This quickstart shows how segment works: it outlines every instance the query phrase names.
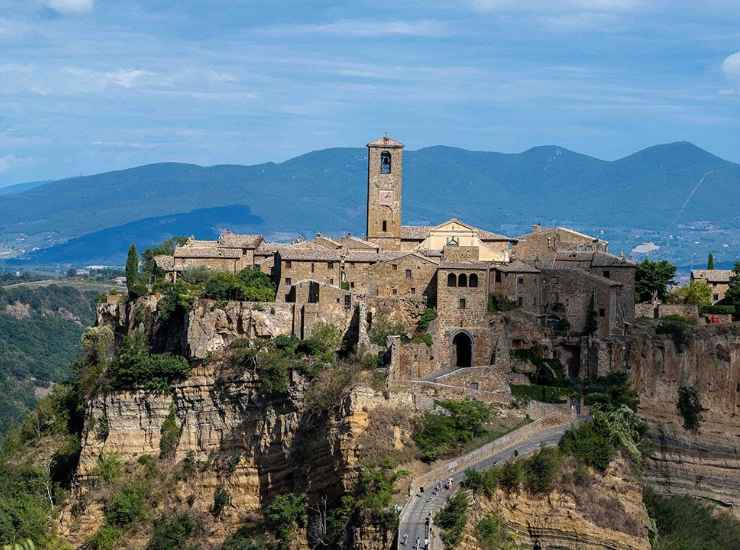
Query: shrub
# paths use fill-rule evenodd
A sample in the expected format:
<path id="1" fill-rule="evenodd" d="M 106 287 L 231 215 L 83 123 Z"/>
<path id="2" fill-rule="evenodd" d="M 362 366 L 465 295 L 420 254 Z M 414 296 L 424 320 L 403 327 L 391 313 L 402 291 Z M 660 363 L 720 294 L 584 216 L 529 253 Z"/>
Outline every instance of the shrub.
<path id="1" fill-rule="evenodd" d="M 93 537 L 88 543 L 89 547 L 95 550 L 115 550 L 120 548 L 120 539 L 123 533 L 120 528 L 108 525 L 103 525 L 98 530 Z"/>
<path id="2" fill-rule="evenodd" d="M 659 321 L 656 330 L 656 334 L 663 335 L 669 335 L 672 339 L 676 348 L 679 352 L 683 351 L 688 345 L 691 337 L 692 327 L 694 323 L 680 316 L 672 315 L 663 318 Z"/>
<path id="3" fill-rule="evenodd" d="M 220 300 L 233 300 L 259 302 L 272 302 L 275 298 L 275 289 L 270 277 L 255 268 L 247 268 L 236 274 L 221 272 L 212 273 L 206 282 L 203 293 L 204 297 Z"/>
<path id="4" fill-rule="evenodd" d="M 291 540 L 291 536 L 297 528 L 305 526 L 307 519 L 305 495 L 289 493 L 284 495 L 278 495 L 264 511 L 265 522 L 268 529 L 275 533 L 278 539 L 282 542 L 287 542 Z"/>
<path id="5" fill-rule="evenodd" d="M 493 495 L 499 483 L 501 475 L 501 469 L 495 467 L 481 472 L 471 469 L 467 469 L 464 473 L 465 477 L 462 483 L 463 487 L 471 490 L 476 494 L 483 494 L 489 497 Z"/>
<path id="6" fill-rule="evenodd" d="M 172 517 L 162 517 L 156 524 L 153 535 L 147 546 L 147 550 L 181 550 L 185 542 L 200 530 L 200 523 L 188 513 L 179 513 Z"/>
<path id="7" fill-rule="evenodd" d="M 615 454 L 616 450 L 609 436 L 596 428 L 591 421 L 569 429 L 563 436 L 559 445 L 562 452 L 573 456 L 580 461 L 599 470 L 604 471 Z"/>
<path id="8" fill-rule="evenodd" d="M 38 471 L 27 465 L 11 468 L 10 464 L 4 461 L 0 461 L 0 523 L 0 544 L 10 544 L 23 539 L 30 539 L 38 543 L 42 541 L 46 534 L 50 508 L 46 485 L 48 478 Z"/>
<path id="9" fill-rule="evenodd" d="M 613 407 L 617 407 L 625 405 L 636 412 L 639 401 L 638 394 L 630 387 L 629 374 L 622 372 L 614 372 L 604 377 L 600 377 L 595 380 L 590 382 L 586 388 L 585 403 L 589 405 L 601 404 Z"/>
<path id="10" fill-rule="evenodd" d="M 119 351 L 118 355 L 111 364 L 107 372 L 108 384 L 114 390 L 139 388 L 151 391 L 161 392 L 166 391 L 170 384 L 185 377 L 191 368 L 188 362 L 184 358 L 167 354 L 153 354 L 149 353 L 143 334 L 138 333 L 132 336 L 126 337 Z"/>
<path id="11" fill-rule="evenodd" d="M 504 524 L 495 514 L 488 514 L 480 519 L 477 524 L 475 533 L 481 549 L 486 550 L 508 550 L 513 547 L 513 538 Z"/>
<path id="12" fill-rule="evenodd" d="M 683 425 L 685 429 L 692 431 L 697 431 L 702 420 L 702 408 L 699 396 L 697 390 L 692 386 L 681 386 L 678 391 L 678 395 L 677 408 L 683 419 Z"/>
<path id="13" fill-rule="evenodd" d="M 249 526 L 240 528 L 237 532 L 226 538 L 220 550 L 265 550 L 268 546 L 264 539 L 264 534 L 256 529 Z"/>
<path id="14" fill-rule="evenodd" d="M 469 506 L 469 500 L 465 492 L 459 491 L 449 498 L 446 504 L 434 517 L 435 524 L 442 530 L 441 535 L 441 539 L 447 548 L 454 548 L 461 542 L 464 529 L 466 523 Z"/>
<path id="15" fill-rule="evenodd" d="M 734 305 L 708 305 L 701 308 L 701 313 L 704 314 L 729 315 L 733 315 L 736 313 L 736 309 Z"/>
<path id="16" fill-rule="evenodd" d="M 423 343 L 430 347 L 433 345 L 433 336 L 427 332 L 422 334 L 417 334 L 412 337 L 412 342 L 417 343 Z"/>
<path id="17" fill-rule="evenodd" d="M 560 454 L 557 448 L 543 448 L 533 455 L 524 461 L 524 484 L 528 491 L 534 494 L 544 494 L 549 493 L 552 489 L 559 470 L 561 459 Z"/>
<path id="18" fill-rule="evenodd" d="M 145 518 L 147 514 L 146 505 L 146 498 L 149 491 L 149 486 L 141 482 L 132 482 L 124 487 L 112 497 L 105 507 L 105 518 L 108 525 L 119 527 L 124 527 L 132 524 Z"/>
<path id="19" fill-rule="evenodd" d="M 160 429 L 160 459 L 166 459 L 173 458 L 180 438 L 180 430 L 177 424 L 177 420 L 175 407 L 173 402 L 170 407 L 168 415 L 165 419 Z"/>
<path id="20" fill-rule="evenodd" d="M 174 283 L 167 283 L 156 288 L 161 291 L 162 296 L 157 305 L 157 308 L 160 318 L 164 321 L 177 317 L 181 317 L 191 310 L 195 302 L 199 297 L 201 293 L 201 287 L 188 282 L 184 279 L 179 279 Z"/>
<path id="21" fill-rule="evenodd" d="M 535 384 L 523 385 L 511 384 L 510 386 L 513 397 L 523 400 L 531 400 L 549 403 L 565 403 L 568 397 L 573 394 L 573 391 L 567 388 L 552 386 L 547 386 Z"/>
<path id="22" fill-rule="evenodd" d="M 437 403 L 444 411 L 443 413 L 427 413 L 423 416 L 414 433 L 413 437 L 421 453 L 422 459 L 426 461 L 432 461 L 455 450 L 465 443 L 486 433 L 484 425 L 490 418 L 490 409 L 486 404 L 468 399 L 460 401 L 441 401 Z"/>
<path id="23" fill-rule="evenodd" d="M 403 323 L 396 321 L 391 321 L 382 315 L 378 315 L 374 320 L 368 334 L 368 336 L 371 342 L 379 346 L 384 347 L 387 345 L 387 340 L 388 336 L 401 335 L 405 335 L 407 330 Z"/>
<path id="24" fill-rule="evenodd" d="M 500 470 L 499 482 L 502 488 L 508 492 L 514 492 L 518 491 L 520 486 L 524 479 L 524 471 L 521 462 L 510 460 L 503 465 Z"/>
<path id="25" fill-rule="evenodd" d="M 507 296 L 493 294 L 489 296 L 488 307 L 488 311 L 492 313 L 499 312 L 504 312 L 513 310 L 519 307 L 517 302 L 509 299 Z"/>
<path id="26" fill-rule="evenodd" d="M 431 322 L 435 320 L 437 316 L 437 312 L 435 308 L 431 307 L 427 307 L 422 314 L 419 319 L 417 327 L 421 331 L 426 331 L 431 323 Z"/>
<path id="27" fill-rule="evenodd" d="M 227 491 L 223 487 L 219 487 L 214 494 L 213 503 L 210 512 L 214 517 L 219 518 L 227 505 L 228 507 L 231 503 L 231 497 Z"/>
<path id="28" fill-rule="evenodd" d="M 123 465 L 119 457 L 114 454 L 103 454 L 101 453 L 98 458 L 96 468 L 96 473 L 105 483 L 114 483 L 120 476 L 123 469 Z"/>

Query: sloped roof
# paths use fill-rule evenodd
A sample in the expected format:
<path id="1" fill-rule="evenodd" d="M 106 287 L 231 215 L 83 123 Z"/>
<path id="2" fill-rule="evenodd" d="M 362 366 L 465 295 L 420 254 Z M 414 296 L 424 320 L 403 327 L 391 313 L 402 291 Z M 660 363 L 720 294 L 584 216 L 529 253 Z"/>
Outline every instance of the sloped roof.
<path id="1" fill-rule="evenodd" d="M 732 270 L 718 270 L 691 270 L 691 279 L 701 279 L 713 283 L 729 283 L 730 280 L 734 273 Z"/>
<path id="2" fill-rule="evenodd" d="M 227 231 L 220 234 L 218 240 L 218 244 L 222 246 L 230 247 L 254 249 L 258 247 L 263 240 L 262 236 L 258 234 L 238 234 Z"/>
<path id="3" fill-rule="evenodd" d="M 174 257 L 169 255 L 157 255 L 152 258 L 158 268 L 164 271 L 172 271 L 174 268 Z"/>
<path id="4" fill-rule="evenodd" d="M 410 256 L 416 259 L 433 264 L 438 265 L 440 260 L 437 258 L 429 257 L 414 251 L 404 251 L 402 252 L 386 252 L 380 254 L 380 262 L 391 262 L 400 260 Z"/>
<path id="5" fill-rule="evenodd" d="M 594 242 L 598 242 L 608 244 L 605 240 L 577 231 L 573 229 L 561 226 L 557 226 L 553 227 L 541 227 L 534 231 L 521 235 L 516 238 L 519 240 L 525 240 L 529 237 L 543 233 L 554 232 L 565 232 Z"/>
<path id="6" fill-rule="evenodd" d="M 623 286 L 622 283 L 582 269 L 569 269 L 565 270 L 557 269 L 548 269 L 544 268 L 540 271 L 543 275 L 557 277 L 559 272 L 567 271 L 568 274 L 575 274 L 579 277 L 590 280 L 596 283 L 608 286 Z"/>
<path id="7" fill-rule="evenodd" d="M 502 241 L 516 242 L 516 239 L 476 227 L 466 223 L 456 218 L 450 218 L 444 222 L 435 226 L 401 226 L 400 236 L 402 240 L 425 240 L 433 230 L 440 230 L 446 225 L 452 223 L 458 224 L 473 232 L 477 232 L 481 241 L 487 242 Z"/>
<path id="8" fill-rule="evenodd" d="M 351 250 L 354 249 L 368 249 L 377 250 L 381 247 L 378 244 L 356 237 L 350 234 L 347 234 L 338 241 L 343 247 Z"/>
<path id="9" fill-rule="evenodd" d="M 571 267 L 636 267 L 635 263 L 629 259 L 604 252 L 562 251 L 556 253 L 556 257 L 553 261 L 553 266 L 566 268 Z"/>
<path id="10" fill-rule="evenodd" d="M 314 237 L 313 242 L 318 245 L 327 248 L 341 248 L 342 244 L 338 241 L 326 236 L 317 233 Z"/>
<path id="11" fill-rule="evenodd" d="M 372 141 L 367 144 L 368 147 L 375 147 L 398 148 L 402 148 L 403 144 L 396 140 L 387 136 L 382 137 Z"/>
<path id="12" fill-rule="evenodd" d="M 240 250 L 225 248 L 221 248 L 214 246 L 203 247 L 189 246 L 184 246 L 180 247 L 176 247 L 174 254 L 174 258 L 217 258 L 238 259 L 242 257 L 242 254 Z"/>
<path id="13" fill-rule="evenodd" d="M 440 264 L 440 269 L 465 269 L 482 270 L 486 270 L 490 267 L 491 263 L 473 261 L 469 262 L 450 262 L 442 261 Z"/>
<path id="14" fill-rule="evenodd" d="M 402 225 L 400 228 L 400 236 L 402 240 L 423 240 L 427 238 L 431 229 L 434 227 L 430 226 L 406 226 Z"/>
<path id="15" fill-rule="evenodd" d="M 509 263 L 497 263 L 492 265 L 492 268 L 502 272 L 521 273 L 539 273 L 540 270 L 520 260 L 515 260 Z"/>
<path id="16" fill-rule="evenodd" d="M 339 261 L 341 257 L 340 251 L 323 247 L 318 248 L 282 247 L 277 250 L 282 260 L 297 261 Z"/>

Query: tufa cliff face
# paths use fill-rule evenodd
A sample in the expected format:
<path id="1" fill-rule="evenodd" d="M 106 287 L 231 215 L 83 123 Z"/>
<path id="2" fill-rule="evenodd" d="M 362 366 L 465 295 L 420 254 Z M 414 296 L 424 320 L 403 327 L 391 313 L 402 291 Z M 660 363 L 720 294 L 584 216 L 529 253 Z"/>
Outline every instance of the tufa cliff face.
<path id="1" fill-rule="evenodd" d="M 627 343 L 627 363 L 631 368 L 631 380 L 640 397 L 639 413 L 649 424 L 648 438 L 655 447 L 644 463 L 646 479 L 660 492 L 667 494 L 686 494 L 708 500 L 730 508 L 740 518 L 740 331 L 737 325 L 699 327 L 693 330 L 686 342 L 678 346 L 670 336 L 658 336 L 645 326 L 639 326 Z M 678 395 L 680 387 L 694 387 L 698 393 L 702 408 L 703 420 L 695 432 L 683 428 L 683 418 L 677 409 Z"/>
<path id="2" fill-rule="evenodd" d="M 256 325 L 260 336 L 280 335 L 280 314 L 229 303 L 219 308 L 212 304 L 199 304 L 182 326 L 185 336 L 179 339 L 156 316 L 156 300 L 145 298 L 132 305 L 118 304 L 100 306 L 97 322 L 111 326 L 119 339 L 137 328 L 144 330 L 155 348 L 168 349 L 178 345 L 191 352 L 193 368 L 187 378 L 160 395 L 137 390 L 100 394 L 88 403 L 80 459 L 76 475 L 77 487 L 73 501 L 62 517 L 62 532 L 74 545 L 81 545 L 103 524 L 103 503 L 95 497 L 101 462 L 112 455 L 125 464 L 134 464 L 147 454 L 172 471 L 190 463 L 187 475 L 177 480 L 160 510 L 183 507 L 206 520 L 204 543 L 215 546 L 255 516 L 277 495 L 290 492 L 305 493 L 309 504 L 323 501 L 336 502 L 354 486 L 364 452 L 365 438 L 374 410 L 413 410 L 413 402 L 407 393 L 389 397 L 363 384 L 355 384 L 329 410 L 307 406 L 306 397 L 309 382 L 296 371 L 291 371 L 287 394 L 267 395 L 260 389 L 260 377 L 249 369 L 234 367 L 220 351 L 236 338 L 254 335 Z M 348 547 L 381 549 L 391 546 L 394 535 L 372 525 L 360 524 L 349 530 Z M 209 515 L 218 491 L 229 493 L 229 503 L 216 521 Z"/>

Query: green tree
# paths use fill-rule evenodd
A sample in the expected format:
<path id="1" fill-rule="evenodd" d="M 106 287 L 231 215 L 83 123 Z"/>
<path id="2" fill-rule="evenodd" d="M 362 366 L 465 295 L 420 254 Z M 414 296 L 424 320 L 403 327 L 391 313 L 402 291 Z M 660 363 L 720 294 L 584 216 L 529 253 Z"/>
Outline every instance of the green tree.
<path id="1" fill-rule="evenodd" d="M 706 281 L 700 280 L 692 281 L 679 289 L 678 294 L 682 301 L 687 304 L 691 304 L 699 306 L 707 306 L 712 304 L 712 290 Z"/>
<path id="2" fill-rule="evenodd" d="M 128 253 L 125 272 L 127 281 L 127 287 L 130 294 L 136 294 L 137 286 L 139 279 L 139 260 L 137 250 L 135 244 L 131 243 Z"/>
<path id="3" fill-rule="evenodd" d="M 728 289 L 725 296 L 724 303 L 731 305 L 735 305 L 736 311 L 740 311 L 740 262 L 736 262 L 733 270 L 733 274 L 730 279 Z"/>
<path id="4" fill-rule="evenodd" d="M 715 267 L 714 257 L 712 253 L 710 252 L 708 256 L 707 265 L 707 269 L 712 271 Z"/>
<path id="5" fill-rule="evenodd" d="M 676 267 L 666 260 L 654 261 L 646 259 L 638 264 L 635 277 L 635 292 L 637 301 L 640 302 L 650 301 L 656 292 L 659 299 L 664 301 L 667 296 L 669 285 L 675 284 L 674 278 L 676 271 Z"/>

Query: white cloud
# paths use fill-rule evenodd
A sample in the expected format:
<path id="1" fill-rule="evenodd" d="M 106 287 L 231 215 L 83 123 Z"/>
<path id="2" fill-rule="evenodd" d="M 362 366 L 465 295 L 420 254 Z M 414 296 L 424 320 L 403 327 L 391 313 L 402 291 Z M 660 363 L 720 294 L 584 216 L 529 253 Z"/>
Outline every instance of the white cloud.
<path id="1" fill-rule="evenodd" d="M 740 84 L 740 50 L 725 59 L 722 65 L 722 70 L 726 77 L 731 80 L 736 80 Z"/>
<path id="2" fill-rule="evenodd" d="M 80 14 L 87 13 L 93 10 L 95 0 L 44 0 L 44 4 L 55 11 L 64 14 Z"/>
<path id="3" fill-rule="evenodd" d="M 451 34 L 450 30 L 445 23 L 431 20 L 403 21 L 348 20 L 339 20 L 331 23 L 300 25 L 287 25 L 270 27 L 261 30 L 259 34 L 274 36 L 303 35 L 301 34 L 314 35 L 321 34 L 328 35 L 365 37 L 392 36 L 405 36 L 428 37 L 443 36 Z"/>
<path id="4" fill-rule="evenodd" d="M 31 162 L 31 159 L 27 157 L 20 157 L 11 154 L 11 155 L 0 156 L 0 173 L 6 172 L 11 169 Z"/>
<path id="5" fill-rule="evenodd" d="M 516 11 L 557 13 L 590 12 L 621 12 L 630 11 L 650 3 L 650 0 L 530 0 L 526 1 L 520 0 L 471 0 L 473 7 L 481 11 Z"/>

